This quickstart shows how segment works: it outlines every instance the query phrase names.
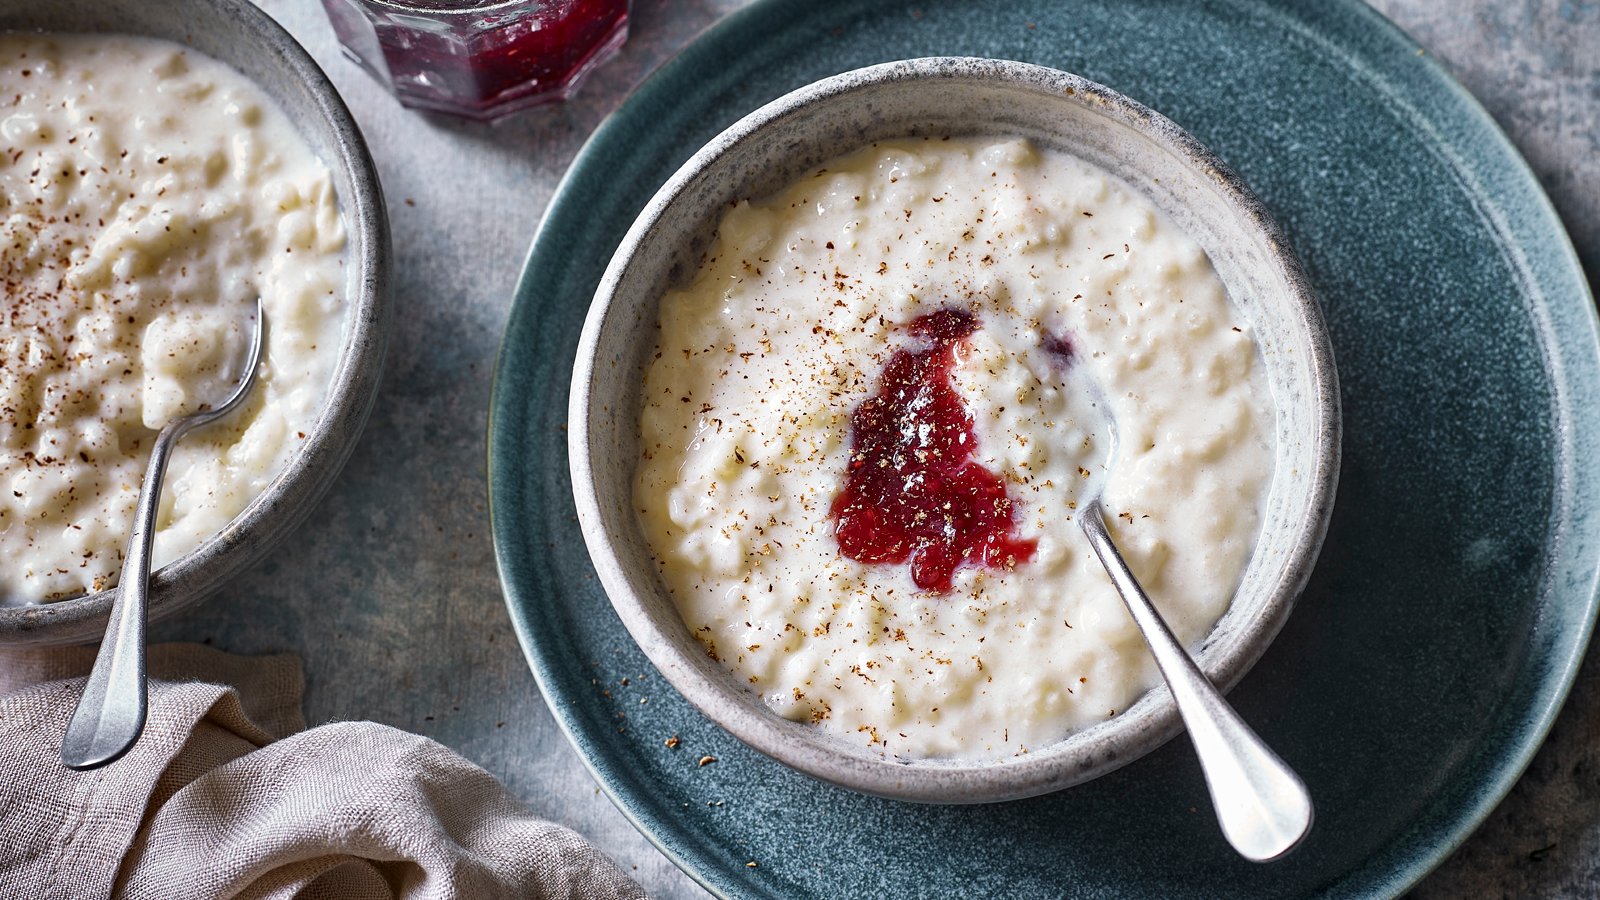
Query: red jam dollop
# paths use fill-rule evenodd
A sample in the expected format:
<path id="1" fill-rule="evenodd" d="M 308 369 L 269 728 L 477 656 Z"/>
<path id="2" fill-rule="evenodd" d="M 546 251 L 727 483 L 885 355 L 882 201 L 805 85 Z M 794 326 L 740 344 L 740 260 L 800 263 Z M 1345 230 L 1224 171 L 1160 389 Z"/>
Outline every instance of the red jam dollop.
<path id="1" fill-rule="evenodd" d="M 863 564 L 910 564 L 913 581 L 921 590 L 942 593 L 952 589 L 954 571 L 965 564 L 1006 570 L 1032 558 L 1037 541 L 1018 537 L 1013 505 L 1002 479 L 973 459 L 977 444 L 972 418 L 950 380 L 957 349 L 979 326 L 975 315 L 962 309 L 946 308 L 915 318 L 908 328 L 925 346 L 895 351 L 886 364 L 877 392 L 852 413 L 852 448 L 845 484 L 831 506 L 836 538 L 844 555 Z"/>

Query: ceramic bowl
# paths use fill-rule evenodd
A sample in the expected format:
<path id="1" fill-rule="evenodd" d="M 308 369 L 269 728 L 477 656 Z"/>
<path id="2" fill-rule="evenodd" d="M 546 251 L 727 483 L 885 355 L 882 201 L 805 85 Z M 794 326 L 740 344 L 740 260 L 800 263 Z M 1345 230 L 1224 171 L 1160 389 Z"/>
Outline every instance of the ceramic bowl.
<path id="1" fill-rule="evenodd" d="M 225 62 L 251 79 L 277 102 L 331 173 L 348 236 L 347 310 L 340 360 L 321 413 L 297 454 L 262 493 L 223 530 L 186 555 L 153 573 L 149 618 L 165 617 L 197 602 L 266 553 L 310 512 L 336 477 L 359 437 L 377 389 L 388 332 L 389 231 L 377 175 L 363 140 L 344 103 L 318 66 L 292 37 L 248 0 L 55 0 L 0 0 L 0 30 L 121 33 L 169 39 Z M 113 595 L 109 591 L 47 604 L 0 608 L 0 644 L 67 644 L 98 640 L 107 620 Z"/>
<path id="2" fill-rule="evenodd" d="M 1204 247 L 1238 311 L 1253 326 L 1276 411 L 1276 465 L 1259 540 L 1231 607 L 1195 650 L 1200 667 L 1223 689 L 1237 683 L 1277 634 L 1310 574 L 1329 520 L 1337 478 L 1340 426 L 1336 375 L 1327 331 L 1303 272 L 1262 205 L 1221 161 L 1165 117 L 1098 84 L 1067 73 L 1020 63 L 964 58 L 933 58 L 888 63 L 828 78 L 780 98 L 739 121 L 700 150 L 659 191 L 631 227 L 604 274 L 581 335 L 571 392 L 569 451 L 578 518 L 601 581 L 624 625 L 654 665 L 696 707 L 748 745 L 809 775 L 869 794 L 923 802 L 968 803 L 1027 797 L 1077 784 L 1137 759 L 1175 735 L 1182 725 L 1166 688 L 1152 690 L 1123 713 L 1027 755 L 992 762 L 910 761 L 886 758 L 777 715 L 706 654 L 679 618 L 634 512 L 631 493 L 637 459 L 641 373 L 657 342 L 658 302 L 667 288 L 688 278 L 722 211 L 738 198 L 767 195 L 827 160 L 884 138 L 980 134 L 1021 136 L 1105 168 L 1145 195 Z"/>

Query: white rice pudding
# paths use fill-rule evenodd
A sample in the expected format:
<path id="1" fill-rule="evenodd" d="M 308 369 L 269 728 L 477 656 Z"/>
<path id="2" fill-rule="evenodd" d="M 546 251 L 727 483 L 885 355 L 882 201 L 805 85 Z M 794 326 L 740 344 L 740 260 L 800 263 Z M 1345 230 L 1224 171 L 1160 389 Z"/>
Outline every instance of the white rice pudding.
<path id="1" fill-rule="evenodd" d="M 1135 191 L 1100 169 L 1018 140 L 945 139 L 880 143 L 827 165 L 775 196 L 729 209 L 692 283 L 662 299 L 659 349 L 645 376 L 635 504 L 682 618 L 708 651 L 779 713 L 897 757 L 985 759 L 1027 753 L 1118 713 L 1158 681 L 1150 654 L 1073 519 L 1075 507 L 1100 487 L 1115 540 L 1180 640 L 1193 646 L 1224 613 L 1252 552 L 1273 467 L 1273 409 L 1249 326 L 1236 316 L 1204 252 Z M 1104 408 L 1116 419 L 1118 449 L 1112 450 Z"/>
<path id="2" fill-rule="evenodd" d="M 328 172 L 265 93 L 232 69 L 174 43 L 125 36 L 0 34 L 0 262 L 5 278 L 6 318 L 0 325 L 0 504 L 0 598 L 7 602 L 53 600 L 113 586 L 154 434 L 171 418 L 225 398 L 237 381 L 254 326 L 254 299 L 261 296 L 268 320 L 268 349 L 255 389 L 238 412 L 178 443 L 160 504 L 154 563 L 174 560 L 226 525 L 270 482 L 306 437 L 330 382 L 340 349 L 345 287 L 344 234 Z"/>

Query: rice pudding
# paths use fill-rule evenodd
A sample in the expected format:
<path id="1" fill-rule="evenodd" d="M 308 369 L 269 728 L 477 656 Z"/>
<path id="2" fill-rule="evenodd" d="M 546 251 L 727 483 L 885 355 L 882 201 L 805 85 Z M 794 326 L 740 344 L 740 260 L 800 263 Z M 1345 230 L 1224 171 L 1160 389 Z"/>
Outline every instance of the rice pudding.
<path id="1" fill-rule="evenodd" d="M 7 318 L 0 330 L 0 548 L 9 563 L 0 574 L 0 601 L 53 601 L 114 585 L 145 464 L 156 432 L 170 419 L 226 397 L 237 380 L 252 331 L 256 296 L 266 309 L 269 339 L 258 383 L 239 411 L 178 443 L 164 487 L 153 551 L 156 566 L 174 560 L 220 530 L 269 484 L 311 430 L 339 358 L 346 288 L 345 239 L 329 172 L 266 94 L 232 68 L 174 43 L 126 35 L 0 34 L 0 224 Z"/>
<path id="2" fill-rule="evenodd" d="M 1100 488 L 1116 542 L 1181 641 L 1193 646 L 1225 612 L 1253 548 L 1272 474 L 1274 412 L 1249 324 L 1238 318 L 1202 249 L 1127 185 L 1082 161 L 1017 140 L 962 138 L 878 143 L 814 171 L 778 194 L 729 208 L 690 283 L 662 298 L 659 347 L 645 374 L 634 504 L 682 618 L 707 651 L 781 714 L 900 758 L 987 759 L 1029 752 L 1124 710 L 1158 681 L 1153 660 L 1072 517 L 1079 502 Z M 1109 415 L 1119 432 L 1112 458 Z"/>

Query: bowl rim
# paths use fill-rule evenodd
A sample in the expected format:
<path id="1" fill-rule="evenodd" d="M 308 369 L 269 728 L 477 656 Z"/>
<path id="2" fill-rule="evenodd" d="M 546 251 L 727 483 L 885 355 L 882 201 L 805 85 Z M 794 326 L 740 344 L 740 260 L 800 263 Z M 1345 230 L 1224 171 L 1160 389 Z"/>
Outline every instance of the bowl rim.
<path id="1" fill-rule="evenodd" d="M 387 214 L 376 167 L 357 124 L 335 87 L 301 44 L 275 20 L 249 0 L 202 0 L 238 30 L 238 41 L 269 47 L 272 65 L 303 86 L 313 104 L 304 117 L 326 126 L 333 158 L 320 158 L 333 173 L 342 169 L 350 180 L 350 195 L 338 197 L 347 235 L 349 278 L 342 351 L 319 412 L 302 445 L 260 494 L 216 534 L 152 573 L 147 618 L 151 622 L 197 604 L 262 557 L 309 515 L 318 501 L 333 484 L 357 444 L 378 392 L 391 324 L 391 240 Z M 98 641 L 108 622 L 115 588 L 58 601 L 0 605 L 0 645 L 62 645 Z M 101 33 L 175 39 L 144 26 L 133 16 L 123 16 L 114 28 L 66 27 L 60 33 Z M 0 30 L 45 31 L 33 23 L 57 15 L 29 4 L 19 18 L 30 24 L 18 27 L 6 21 L 13 10 L 0 11 Z M 282 107 L 283 98 L 245 74 Z M 231 59 L 211 56 L 237 72 L 239 68 Z M 71 19 L 70 8 L 60 13 Z"/>
<path id="2" fill-rule="evenodd" d="M 1337 487 L 1342 428 L 1337 375 L 1331 341 L 1319 303 L 1302 266 L 1266 207 L 1226 163 L 1170 119 L 1106 86 L 1065 71 L 1012 60 L 943 56 L 899 60 L 855 69 L 805 85 L 750 112 L 704 145 L 662 185 L 631 224 L 600 280 L 580 334 L 570 387 L 567 438 L 570 476 L 579 525 L 603 589 L 633 640 L 674 688 L 711 721 L 763 755 L 826 782 L 881 797 L 931 803 L 993 802 L 1035 796 L 1091 780 L 1153 751 L 1183 729 L 1169 690 L 1159 684 L 1120 714 L 1027 755 L 996 760 L 899 760 L 877 756 L 819 732 L 800 741 L 756 695 L 704 675 L 693 665 L 682 641 L 653 626 L 647 609 L 605 531 L 589 445 L 598 345 L 611 317 L 616 290 L 650 231 L 707 166 L 769 125 L 809 107 L 884 84 L 928 80 L 1010 84 L 1083 105 L 1138 132 L 1208 178 L 1228 204 L 1253 222 L 1291 299 L 1289 320 L 1305 336 L 1316 444 L 1308 491 L 1309 511 L 1287 545 L 1286 564 L 1255 625 L 1227 659 L 1207 659 L 1200 665 L 1223 692 L 1238 682 L 1276 637 L 1309 579 L 1329 524 Z M 1077 759 L 1074 746 L 1109 737 L 1123 742 L 1088 764 Z"/>

